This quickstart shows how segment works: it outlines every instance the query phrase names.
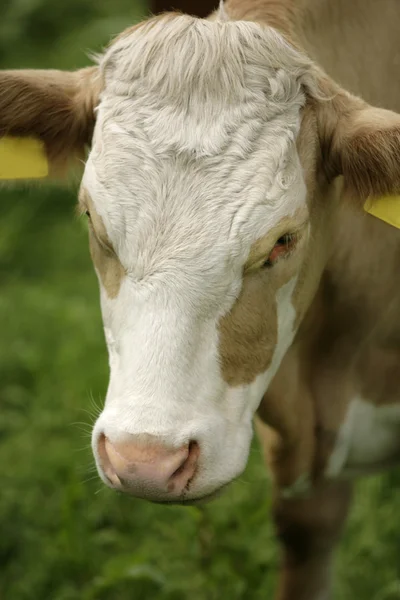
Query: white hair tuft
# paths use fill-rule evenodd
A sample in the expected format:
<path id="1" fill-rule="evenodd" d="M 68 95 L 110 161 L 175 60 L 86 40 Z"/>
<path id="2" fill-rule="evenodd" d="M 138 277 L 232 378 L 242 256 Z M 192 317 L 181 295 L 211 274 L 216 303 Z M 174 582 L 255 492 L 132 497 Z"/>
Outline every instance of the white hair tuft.
<path id="1" fill-rule="evenodd" d="M 229 17 L 224 5 L 224 0 L 220 0 L 218 11 L 216 16 L 218 21 L 226 22 L 229 21 Z"/>

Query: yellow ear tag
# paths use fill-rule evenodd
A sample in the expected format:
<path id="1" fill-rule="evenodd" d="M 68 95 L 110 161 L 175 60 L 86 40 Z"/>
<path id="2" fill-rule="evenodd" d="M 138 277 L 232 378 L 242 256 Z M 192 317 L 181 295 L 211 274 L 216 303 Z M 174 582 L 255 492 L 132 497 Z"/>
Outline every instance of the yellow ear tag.
<path id="1" fill-rule="evenodd" d="M 372 198 L 368 198 L 364 206 L 366 212 L 376 217 L 397 228 L 400 228 L 400 196 L 382 196 L 384 197 Z"/>
<path id="2" fill-rule="evenodd" d="M 40 140 L 32 138 L 23 138 L 7 136 L 0 139 L 0 180 L 12 180 L 21 179 L 42 178 L 47 176 L 49 171 L 48 162 L 44 145 Z"/>

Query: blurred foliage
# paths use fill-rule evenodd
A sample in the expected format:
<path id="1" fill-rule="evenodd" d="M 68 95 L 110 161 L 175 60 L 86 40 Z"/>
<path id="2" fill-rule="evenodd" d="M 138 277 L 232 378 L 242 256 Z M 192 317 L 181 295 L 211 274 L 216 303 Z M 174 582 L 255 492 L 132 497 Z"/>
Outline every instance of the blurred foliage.
<path id="1" fill-rule="evenodd" d="M 41 188 L 0 191 L 0 557 L 0 599 L 5 600 L 259 600 L 271 599 L 278 565 L 278 549 L 273 538 L 269 510 L 269 487 L 258 449 L 254 447 L 246 474 L 218 500 L 202 508 L 162 507 L 118 495 L 103 487 L 94 470 L 90 447 L 90 428 L 106 391 L 108 368 L 99 310 L 97 283 L 88 254 L 85 225 L 74 217 L 75 189 Z M 74 68 L 88 64 L 87 51 L 98 51 L 118 32 L 145 14 L 145 8 L 130 0 L 68 0 L 2 0 L 0 27 L 0 66 Z M 393 473 L 360 483 L 350 521 L 337 561 L 336 598 L 343 600 L 391 600 L 400 599 L 400 520 L 396 528 L 400 498 L 398 474 Z"/>
<path id="2" fill-rule="evenodd" d="M 67 2 L 51 0 L 2 0 L 1 5 L 0 36 L 0 66 L 10 68 L 17 68 L 23 66 L 27 68 L 78 68 L 88 63 L 87 52 L 101 50 L 111 39 L 125 28 L 146 15 L 147 11 L 144 1 L 133 0 L 68 0 Z"/>

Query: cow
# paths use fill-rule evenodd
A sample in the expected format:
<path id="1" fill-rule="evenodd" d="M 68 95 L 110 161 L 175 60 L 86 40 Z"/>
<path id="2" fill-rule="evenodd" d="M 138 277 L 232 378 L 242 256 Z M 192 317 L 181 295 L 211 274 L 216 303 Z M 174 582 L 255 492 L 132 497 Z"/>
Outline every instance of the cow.
<path id="1" fill-rule="evenodd" d="M 128 29 L 115 39 L 94 66 L 71 73 L 56 71 L 4 71 L 0 73 L 0 135 L 36 142 L 35 157 L 50 176 L 65 176 L 74 160 L 90 145 L 79 194 L 79 210 L 88 217 L 90 251 L 99 281 L 104 330 L 109 353 L 110 381 L 104 408 L 93 428 L 92 447 L 100 476 L 107 486 L 154 502 L 191 504 L 213 498 L 245 469 L 253 432 L 253 417 L 274 484 L 273 516 L 283 555 L 277 594 L 279 600 L 323 600 L 330 596 L 332 554 L 349 510 L 353 478 L 396 464 L 400 455 L 399 349 L 398 315 L 400 299 L 395 270 L 400 253 L 396 196 L 400 190 L 400 115 L 400 96 L 395 75 L 399 58 L 397 0 L 297 0 L 229 0 L 206 20 L 178 13 L 162 14 Z"/>

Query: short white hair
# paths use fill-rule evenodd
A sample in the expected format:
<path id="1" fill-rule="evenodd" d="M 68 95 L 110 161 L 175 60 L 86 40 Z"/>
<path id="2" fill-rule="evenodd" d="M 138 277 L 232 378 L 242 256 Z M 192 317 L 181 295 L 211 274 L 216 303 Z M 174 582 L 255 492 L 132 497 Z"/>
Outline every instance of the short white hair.
<path id="1" fill-rule="evenodd" d="M 289 102 L 298 95 L 301 85 L 316 90 L 314 65 L 308 57 L 295 49 L 274 29 L 254 22 L 217 20 L 209 21 L 181 14 L 171 13 L 150 19 L 135 27 L 117 40 L 104 55 L 101 66 L 106 85 L 117 83 L 119 90 L 128 95 L 131 87 L 139 79 L 149 92 L 156 93 L 183 108 L 189 103 L 201 102 L 205 104 L 212 98 L 213 106 L 217 102 L 223 108 L 230 102 L 236 102 L 240 93 L 245 94 L 250 90 L 263 95 L 269 104 Z"/>

